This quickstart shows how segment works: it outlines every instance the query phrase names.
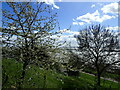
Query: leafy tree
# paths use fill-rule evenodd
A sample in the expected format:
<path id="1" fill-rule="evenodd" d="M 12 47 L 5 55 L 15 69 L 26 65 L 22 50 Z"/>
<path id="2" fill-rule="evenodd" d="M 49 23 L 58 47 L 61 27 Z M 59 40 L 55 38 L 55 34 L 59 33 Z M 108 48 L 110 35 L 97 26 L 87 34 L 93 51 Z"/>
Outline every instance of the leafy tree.
<path id="1" fill-rule="evenodd" d="M 117 55 L 118 53 L 116 52 L 118 45 L 118 36 L 112 32 L 108 29 L 107 29 L 99 24 L 100 25 L 92 25 L 82 30 L 80 30 L 80 32 L 78 36 L 76 37 L 78 42 L 79 48 L 78 46 L 80 56 L 84 58 L 85 61 L 96 69 L 97 75 L 97 85 L 100 86 L 100 78 L 101 74 L 111 66 L 116 64 L 120 63 L 120 58 L 119 60 Z"/>
<path id="2" fill-rule="evenodd" d="M 51 61 L 50 60 L 50 52 L 55 51 L 53 50 L 57 47 L 54 45 L 53 44 L 55 43 L 55 39 L 51 38 L 51 36 L 55 34 L 55 32 L 51 30 L 54 30 L 56 26 L 57 21 L 56 19 L 57 15 L 56 13 L 52 13 L 52 11 L 49 5 L 45 4 L 42 2 L 38 3 L 24 2 L 4 2 L 3 4 L 7 5 L 9 8 L 10 9 L 4 8 L 3 9 L 3 18 L 2 20 L 3 24 L 2 28 L 3 44 L 3 53 L 5 58 L 7 54 L 12 58 L 17 59 L 15 60 L 20 61 L 23 63 L 22 74 L 20 78 L 21 81 L 17 84 L 21 85 L 23 81 L 25 76 L 25 72 L 29 64 L 35 64 L 35 63 L 39 65 L 43 68 L 48 69 L 50 64 L 53 62 Z"/>
<path id="3" fill-rule="evenodd" d="M 68 49 L 67 48 L 68 53 L 68 57 L 69 57 L 67 66 L 69 70 L 70 69 L 74 71 L 75 70 L 76 72 L 76 70 L 78 71 L 83 68 L 81 67 L 85 64 L 84 63 L 81 57 L 80 58 L 78 53 L 76 53 L 77 51 L 77 49 L 71 50 L 72 48 Z"/>

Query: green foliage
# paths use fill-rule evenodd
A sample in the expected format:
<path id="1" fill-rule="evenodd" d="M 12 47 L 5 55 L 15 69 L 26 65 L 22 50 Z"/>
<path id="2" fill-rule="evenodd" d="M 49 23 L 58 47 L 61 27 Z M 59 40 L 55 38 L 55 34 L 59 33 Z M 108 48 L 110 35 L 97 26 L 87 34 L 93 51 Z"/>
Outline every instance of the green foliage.
<path id="1" fill-rule="evenodd" d="M 22 62 L 23 65 L 22 66 L 20 76 L 17 80 L 19 81 L 15 83 L 19 85 L 16 87 L 20 88 L 26 76 L 26 73 L 29 72 L 29 68 L 28 70 L 29 65 L 36 65 L 40 67 L 40 68 L 44 68 L 46 70 L 50 69 L 54 62 L 54 60 L 50 57 L 52 57 L 51 54 L 55 50 L 57 46 L 54 45 L 56 40 L 50 37 L 56 33 L 53 31 L 56 27 L 57 19 L 56 21 L 57 14 L 52 12 L 51 7 L 50 9 L 49 5 L 45 4 L 42 2 L 38 3 L 26 2 L 7 2 L 2 4 L 7 4 L 10 9 L 3 8 L 3 18 L 2 23 L 3 21 L 2 34 L 4 39 L 3 40 L 3 52 L 4 58 L 11 58 L 16 60 Z"/>
<path id="2" fill-rule="evenodd" d="M 7 88 L 13 86 L 11 85 L 16 86 L 17 86 L 16 83 L 19 79 L 19 77 L 21 77 L 22 63 L 20 63 L 16 61 L 13 59 L 3 59 L 2 62 L 2 85 Z"/>
<path id="3" fill-rule="evenodd" d="M 56 14 L 53 14 L 51 11 L 49 6 L 41 2 L 42 3 L 32 3 L 28 2 L 24 3 L 20 2 L 8 2 L 4 4 L 7 4 L 11 10 L 12 11 L 6 10 L 8 9 L 3 9 L 3 30 L 2 30 L 4 46 L 7 47 L 11 47 L 8 49 L 12 49 L 11 48 L 15 51 L 17 50 L 18 54 L 12 53 L 14 54 L 14 58 L 21 59 L 24 63 L 25 61 L 23 60 L 27 60 L 29 62 L 38 56 L 35 57 L 36 54 L 37 53 L 38 53 L 39 48 L 43 47 L 50 48 L 55 47 L 53 44 L 55 43 L 55 39 L 51 38 L 50 37 L 55 33 L 51 33 L 51 32 L 56 26 Z M 33 8 L 33 4 L 35 4 L 34 6 Z M 34 57 L 32 57 L 33 55 Z M 36 51 L 37 49 L 37 52 Z"/>
<path id="4" fill-rule="evenodd" d="M 120 88 L 120 83 L 117 83 L 110 81 L 102 79 L 101 80 L 101 88 Z M 84 80 L 88 83 L 90 84 L 91 83 L 93 87 L 97 87 L 95 85 L 97 84 L 95 82 L 96 78 L 95 77 L 84 73 L 81 73 L 81 77 L 80 78 Z"/>
<path id="5" fill-rule="evenodd" d="M 80 58 L 78 54 L 75 53 L 77 52 L 70 50 L 68 50 L 68 55 L 69 59 L 67 64 L 67 68 L 73 70 L 78 70 L 78 71 L 84 67 L 81 67 L 85 64 L 84 63 L 82 59 Z"/>
<path id="6" fill-rule="evenodd" d="M 86 89 L 88 88 L 92 88 L 96 87 L 95 84 L 94 79 L 95 81 L 95 77 L 84 73 L 80 73 L 80 76 L 79 77 L 75 77 L 65 76 L 63 75 L 50 70 L 46 70 L 41 68 L 38 66 L 33 65 L 29 65 L 27 68 L 28 70 L 26 71 L 26 75 L 22 85 L 20 86 L 23 88 L 43 88 L 44 84 L 44 76 L 46 73 L 46 87 L 44 88 L 82 88 Z M 5 76 L 6 75 L 8 76 L 8 80 L 4 83 L 3 88 L 15 88 L 17 87 L 17 83 L 16 83 L 18 80 L 21 74 L 20 75 L 22 67 L 23 64 L 12 59 L 4 59 L 3 62 L 3 72 L 2 72 L 4 76 L 3 78 L 3 82 L 4 82 Z M 118 84 L 114 82 L 109 81 L 101 79 L 101 86 L 102 84 L 101 88 L 120 88 L 120 84 Z"/>
<path id="7" fill-rule="evenodd" d="M 113 79 L 112 80 L 120 81 L 119 80 L 118 78 L 120 77 L 120 75 L 115 73 L 111 73 L 106 71 L 106 72 L 101 75 L 101 77 Z M 94 75 L 98 73 L 93 69 L 88 68 L 84 68 L 83 71 Z"/>

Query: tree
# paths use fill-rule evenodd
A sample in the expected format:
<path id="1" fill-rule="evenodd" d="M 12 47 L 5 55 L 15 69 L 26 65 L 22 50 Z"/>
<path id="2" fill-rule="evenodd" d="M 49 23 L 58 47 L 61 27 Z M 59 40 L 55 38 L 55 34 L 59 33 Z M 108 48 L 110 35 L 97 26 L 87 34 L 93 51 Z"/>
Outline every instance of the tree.
<path id="1" fill-rule="evenodd" d="M 86 62 L 89 62 L 87 63 L 92 65 L 91 66 L 95 67 L 97 74 L 97 85 L 100 86 L 100 77 L 103 72 L 111 66 L 116 64 L 120 63 L 120 59 L 116 58 L 119 56 L 117 56 L 118 52 L 117 54 L 116 49 L 118 46 L 118 36 L 112 32 L 108 29 L 107 29 L 99 24 L 100 25 L 92 25 L 82 30 L 80 30 L 80 32 L 78 36 L 76 37 L 78 42 L 79 47 L 78 47 L 80 55 L 80 56 L 84 58 Z"/>
<path id="2" fill-rule="evenodd" d="M 67 54 L 68 58 L 69 58 L 66 66 L 68 74 L 69 74 L 69 72 L 74 76 L 78 76 L 79 74 L 79 72 L 83 67 L 85 63 L 85 61 L 84 63 L 81 57 L 80 58 L 77 52 L 76 54 L 77 51 L 78 50 L 74 48 L 73 50 L 70 46 L 68 50 L 67 48 Z"/>
<path id="3" fill-rule="evenodd" d="M 10 9 L 4 8 L 3 11 L 3 20 L 2 18 L 3 25 L 2 29 L 3 43 L 3 47 L 4 47 L 3 51 L 4 55 L 8 54 L 8 52 L 12 53 L 12 57 L 11 55 L 8 56 L 10 56 L 18 61 L 21 61 L 23 64 L 22 74 L 20 78 L 22 81 L 22 82 L 19 82 L 19 85 L 21 85 L 25 77 L 25 73 L 26 69 L 29 64 L 34 64 L 36 63 L 40 65 L 46 69 L 48 69 L 49 64 L 51 63 L 50 58 L 50 53 L 45 51 L 50 51 L 53 46 L 55 50 L 55 46 L 53 44 L 55 43 L 55 39 L 54 39 L 50 37 L 56 33 L 51 31 L 56 27 L 57 20 L 56 22 L 56 19 L 57 15 L 53 13 L 52 12 L 50 6 L 42 2 L 38 3 L 24 2 L 7 2 L 3 4 L 7 5 L 9 8 Z"/>

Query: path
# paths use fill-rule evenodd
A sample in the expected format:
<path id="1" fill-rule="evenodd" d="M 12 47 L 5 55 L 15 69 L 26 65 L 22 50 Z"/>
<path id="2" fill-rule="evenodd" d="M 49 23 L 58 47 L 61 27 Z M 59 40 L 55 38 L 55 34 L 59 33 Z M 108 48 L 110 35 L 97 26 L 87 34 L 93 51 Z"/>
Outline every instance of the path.
<path id="1" fill-rule="evenodd" d="M 117 81 L 109 78 L 101 77 L 101 79 L 108 80 L 116 83 L 120 83 L 120 82 Z M 83 73 L 93 76 L 94 76 L 96 75 L 92 74 L 81 71 Z"/>

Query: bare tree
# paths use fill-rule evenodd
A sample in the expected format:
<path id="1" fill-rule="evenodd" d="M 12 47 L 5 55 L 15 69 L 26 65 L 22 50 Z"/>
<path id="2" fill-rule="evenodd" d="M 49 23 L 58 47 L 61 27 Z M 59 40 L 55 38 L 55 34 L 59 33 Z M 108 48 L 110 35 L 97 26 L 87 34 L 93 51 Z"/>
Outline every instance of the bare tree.
<path id="1" fill-rule="evenodd" d="M 100 77 L 103 72 L 111 66 L 119 63 L 120 61 L 120 59 L 118 59 L 118 52 L 116 52 L 116 48 L 118 47 L 118 36 L 112 32 L 108 29 L 107 29 L 99 24 L 100 25 L 92 25 L 88 27 L 84 28 L 86 29 L 80 30 L 80 31 L 79 35 L 76 37 L 78 42 L 79 48 L 78 46 L 79 52 L 81 57 L 84 57 L 85 61 L 89 63 L 87 64 L 91 64 L 91 66 L 95 67 L 95 68 L 97 72 L 97 85 L 100 86 Z"/>

